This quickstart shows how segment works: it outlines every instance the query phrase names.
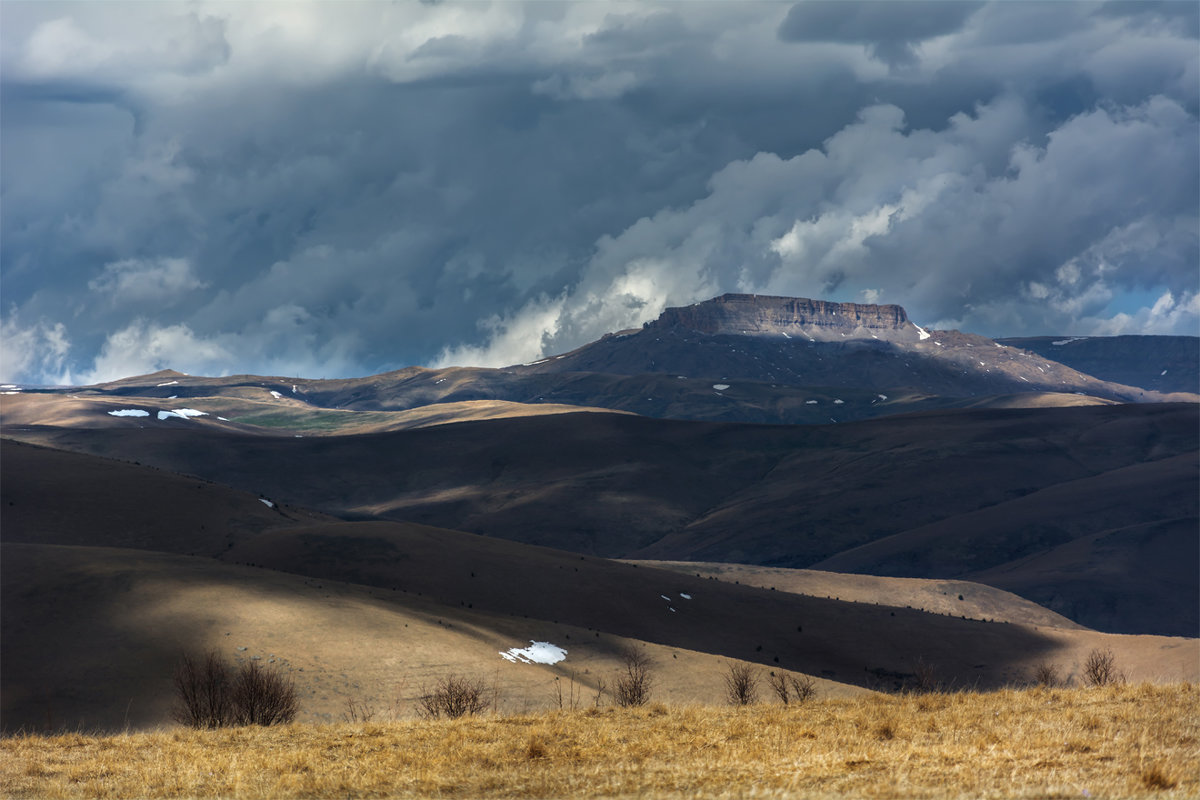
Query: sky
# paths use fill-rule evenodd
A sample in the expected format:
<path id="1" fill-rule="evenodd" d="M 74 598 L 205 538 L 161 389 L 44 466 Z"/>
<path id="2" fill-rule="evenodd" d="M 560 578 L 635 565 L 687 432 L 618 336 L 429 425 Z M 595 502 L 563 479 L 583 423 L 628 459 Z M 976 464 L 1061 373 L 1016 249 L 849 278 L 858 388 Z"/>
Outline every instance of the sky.
<path id="1" fill-rule="evenodd" d="M 1194 2 L 596 2 L 135 2 L 0 2 L 0 381 L 87 384 L 168 368 L 201 375 L 361 376 L 417 364 L 498 366 L 535 360 L 656 318 L 663 309 L 733 292 L 900 304 L 919 325 L 989 335 L 1200 334 L 1200 7 Z"/>

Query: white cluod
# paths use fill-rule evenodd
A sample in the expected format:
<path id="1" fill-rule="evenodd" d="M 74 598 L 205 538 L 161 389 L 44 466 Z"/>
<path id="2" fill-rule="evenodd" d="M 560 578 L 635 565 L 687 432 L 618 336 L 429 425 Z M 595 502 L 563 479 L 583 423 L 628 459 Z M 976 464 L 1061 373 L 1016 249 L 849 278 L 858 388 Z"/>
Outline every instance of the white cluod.
<path id="1" fill-rule="evenodd" d="M 149 412 L 141 409 L 122 409 L 106 412 L 110 415 L 117 417 L 144 417 L 149 416 Z"/>
<path id="2" fill-rule="evenodd" d="M 547 642 L 531 641 L 530 646 L 525 648 L 513 648 L 499 653 L 502 658 L 514 663 L 527 663 L 554 664 L 564 660 L 567 654 L 567 650 Z"/>

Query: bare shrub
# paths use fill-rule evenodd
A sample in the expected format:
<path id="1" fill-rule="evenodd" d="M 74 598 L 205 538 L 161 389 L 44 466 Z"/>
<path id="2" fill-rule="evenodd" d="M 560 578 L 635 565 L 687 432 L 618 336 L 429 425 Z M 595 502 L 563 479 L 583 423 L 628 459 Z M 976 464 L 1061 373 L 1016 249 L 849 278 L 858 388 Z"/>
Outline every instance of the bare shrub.
<path id="1" fill-rule="evenodd" d="M 816 692 L 815 682 L 810 676 L 804 675 L 797 676 L 772 671 L 767 679 L 772 690 L 785 706 L 794 700 L 798 704 L 802 704 L 815 696 Z"/>
<path id="2" fill-rule="evenodd" d="M 239 725 L 260 725 L 264 726 L 291 723 L 298 712 L 298 699 L 293 679 L 280 674 L 276 669 L 263 667 L 252 661 L 241 666 L 234 677 L 230 694 L 233 711 L 233 722 Z"/>
<path id="3" fill-rule="evenodd" d="M 622 707 L 632 707 L 645 705 L 649 700 L 653 679 L 651 674 L 652 660 L 646 653 L 634 647 L 630 646 L 621 650 L 620 655 L 625 671 L 618 675 L 614 682 L 613 695 L 615 702 Z"/>
<path id="4" fill-rule="evenodd" d="M 455 675 L 451 675 L 439 680 L 432 691 L 424 693 L 420 700 L 419 714 L 425 718 L 436 719 L 444 716 L 452 719 L 484 712 L 491 706 L 492 701 L 487 695 L 487 688 L 482 680 Z"/>
<path id="5" fill-rule="evenodd" d="M 915 662 L 913 668 L 913 678 L 911 686 L 912 691 L 923 694 L 939 691 L 939 684 L 934 666 L 929 662 L 919 657 Z"/>
<path id="6" fill-rule="evenodd" d="M 216 728 L 232 725 L 270 725 L 292 722 L 298 711 L 298 700 L 294 682 L 273 669 L 265 669 L 253 661 L 233 670 L 215 650 L 202 657 L 184 654 L 174 674 L 174 685 L 177 703 L 171 714 L 176 721 L 193 728 Z"/>
<path id="7" fill-rule="evenodd" d="M 758 680 L 757 671 L 752 667 L 746 664 L 730 664 L 723 676 L 726 698 L 730 704 L 743 706 L 752 704 L 757 701 Z"/>
<path id="8" fill-rule="evenodd" d="M 208 729 L 222 727 L 230 723 L 232 716 L 230 697 L 231 678 L 229 669 L 217 652 L 213 651 L 202 657 L 184 654 L 174 673 L 173 680 L 176 698 L 176 704 L 172 711 L 172 718 L 184 725 L 199 729 Z"/>
<path id="9" fill-rule="evenodd" d="M 364 701 L 357 700 L 353 698 L 347 698 L 342 716 L 345 721 L 353 724 L 371 722 L 376 714 L 375 708 L 371 705 Z"/>
<path id="10" fill-rule="evenodd" d="M 1061 685 L 1061 677 L 1057 665 L 1046 661 L 1042 661 L 1034 665 L 1032 669 L 1032 680 L 1034 684 L 1049 688 L 1053 688 Z"/>
<path id="11" fill-rule="evenodd" d="M 1083 678 L 1086 685 L 1096 687 L 1125 683 L 1125 674 L 1115 666 L 1115 658 L 1111 650 L 1093 649 L 1085 661 L 1083 668 Z"/>

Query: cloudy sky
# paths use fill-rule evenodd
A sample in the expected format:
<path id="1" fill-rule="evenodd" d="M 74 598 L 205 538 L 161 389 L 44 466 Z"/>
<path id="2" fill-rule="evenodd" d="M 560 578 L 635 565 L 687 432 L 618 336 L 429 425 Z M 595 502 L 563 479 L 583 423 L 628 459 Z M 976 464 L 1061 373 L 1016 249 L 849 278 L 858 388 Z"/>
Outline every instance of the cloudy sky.
<path id="1" fill-rule="evenodd" d="M 901 304 L 919 324 L 993 335 L 1200 333 L 1200 50 L 1196 2 L 424 3 L 28 3 L 6 0 L 0 6 L 0 372 L 3 381 L 89 383 L 169 367 L 194 374 L 363 375 L 415 364 L 510 364 L 565 350 L 655 317 L 663 309 L 734 291 Z"/>

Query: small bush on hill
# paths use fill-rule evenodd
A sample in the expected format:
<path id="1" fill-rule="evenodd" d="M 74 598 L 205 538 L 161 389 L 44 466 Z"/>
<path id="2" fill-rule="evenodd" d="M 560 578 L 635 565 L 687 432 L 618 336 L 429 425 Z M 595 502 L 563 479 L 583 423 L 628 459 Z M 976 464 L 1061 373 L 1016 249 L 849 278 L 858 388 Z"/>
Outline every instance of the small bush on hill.
<path id="1" fill-rule="evenodd" d="M 653 679 L 651 674 L 652 660 L 647 654 L 632 646 L 628 646 L 619 653 L 624 667 L 624 672 L 618 675 L 614 683 L 613 696 L 616 703 L 622 707 L 633 707 L 645 705 L 649 700 Z"/>
<path id="2" fill-rule="evenodd" d="M 1115 666 L 1115 658 L 1111 650 L 1105 650 L 1093 649 L 1089 655 L 1083 666 L 1083 675 L 1084 681 L 1088 686 L 1099 687 L 1125 683 L 1125 674 Z"/>
<path id="3" fill-rule="evenodd" d="M 747 664 L 730 664 L 723 676 L 726 698 L 731 705 L 740 706 L 751 705 L 757 701 L 758 679 L 756 670 Z"/>
<path id="4" fill-rule="evenodd" d="M 298 699 L 294 682 L 274 669 L 264 668 L 255 662 L 249 662 L 235 669 L 226 664 L 217 652 L 213 651 L 202 657 L 184 654 L 174 674 L 176 702 L 172 715 L 175 720 L 192 728 L 209 729 L 235 725 L 273 725 L 292 722 L 298 711 Z"/>
<path id="5" fill-rule="evenodd" d="M 481 680 L 451 675 L 440 680 L 431 691 L 425 693 L 420 699 L 418 713 L 425 718 L 436 719 L 444 716 L 452 719 L 484 712 L 491 706 L 491 700 L 487 697 L 485 684 Z"/>
<path id="6" fill-rule="evenodd" d="M 772 690 L 784 705 L 788 705 L 792 701 L 801 704 L 815 697 L 816 691 L 815 681 L 807 675 L 796 676 L 772 671 L 767 679 Z"/>

